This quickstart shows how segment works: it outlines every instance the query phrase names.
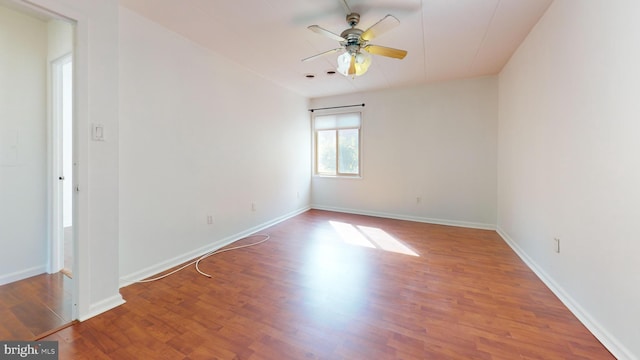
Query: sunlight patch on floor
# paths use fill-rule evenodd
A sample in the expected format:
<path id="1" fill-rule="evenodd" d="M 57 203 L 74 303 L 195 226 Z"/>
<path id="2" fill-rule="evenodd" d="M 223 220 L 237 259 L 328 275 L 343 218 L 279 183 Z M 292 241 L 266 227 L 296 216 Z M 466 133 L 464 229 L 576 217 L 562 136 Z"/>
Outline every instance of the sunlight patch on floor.
<path id="1" fill-rule="evenodd" d="M 365 226 L 355 225 L 347 223 L 335 221 L 328 221 L 340 236 L 345 243 L 358 246 L 372 248 L 402 254 L 413 256 L 418 256 L 420 255 L 380 228 Z"/>
<path id="2" fill-rule="evenodd" d="M 333 221 L 328 221 L 332 226 L 338 233 L 341 237 L 345 243 L 353 245 L 372 248 L 377 248 L 371 241 L 366 238 L 364 234 L 359 231 L 356 227 L 350 224 L 341 222 Z"/>

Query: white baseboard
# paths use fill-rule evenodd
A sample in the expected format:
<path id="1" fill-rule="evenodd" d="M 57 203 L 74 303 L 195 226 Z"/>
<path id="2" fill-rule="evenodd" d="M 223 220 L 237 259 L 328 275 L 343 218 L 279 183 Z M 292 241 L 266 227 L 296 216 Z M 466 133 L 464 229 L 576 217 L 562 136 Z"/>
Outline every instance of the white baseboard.
<path id="1" fill-rule="evenodd" d="M 0 276 L 0 286 L 25 279 L 34 276 L 46 273 L 46 265 L 39 265 L 41 266 L 30 267 L 32 268 L 25 269 L 8 274 Z"/>
<path id="2" fill-rule="evenodd" d="M 502 238 L 525 263 L 545 284 L 594 336 L 618 359 L 639 360 L 596 320 L 576 301 L 539 266 L 527 255 L 509 235 L 498 226 L 495 230 Z"/>
<path id="3" fill-rule="evenodd" d="M 111 297 L 90 305 L 87 314 L 80 314 L 78 318 L 79 321 L 84 321 L 114 308 L 125 303 L 125 301 L 120 294 L 118 294 Z"/>
<path id="4" fill-rule="evenodd" d="M 215 241 L 207 245 L 200 248 L 180 255 L 133 273 L 121 277 L 119 285 L 121 289 L 138 281 L 160 273 L 184 263 L 197 258 L 212 251 L 217 250 L 257 232 L 300 214 L 309 210 L 311 207 L 304 207 L 281 216 L 235 234 Z"/>
<path id="5" fill-rule="evenodd" d="M 426 223 L 433 224 L 468 228 L 488 230 L 496 230 L 496 226 L 493 224 L 470 222 L 451 220 L 438 219 L 421 217 L 408 215 L 388 213 L 356 209 L 323 206 L 321 205 L 313 205 L 312 203 L 311 208 L 313 209 L 331 211 L 337 212 L 371 216 L 394 219 Z"/>

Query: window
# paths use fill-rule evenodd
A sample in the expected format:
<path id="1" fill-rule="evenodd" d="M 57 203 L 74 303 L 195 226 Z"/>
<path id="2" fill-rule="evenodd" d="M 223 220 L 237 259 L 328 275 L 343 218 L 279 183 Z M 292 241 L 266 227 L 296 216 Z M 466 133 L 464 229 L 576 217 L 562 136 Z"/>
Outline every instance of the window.
<path id="1" fill-rule="evenodd" d="M 353 113 L 347 113 L 327 115 L 316 115 L 313 122 L 315 151 L 314 150 L 315 162 L 315 174 L 329 176 L 347 176 L 355 177 L 360 176 L 360 144 L 361 112 L 355 112 Z"/>

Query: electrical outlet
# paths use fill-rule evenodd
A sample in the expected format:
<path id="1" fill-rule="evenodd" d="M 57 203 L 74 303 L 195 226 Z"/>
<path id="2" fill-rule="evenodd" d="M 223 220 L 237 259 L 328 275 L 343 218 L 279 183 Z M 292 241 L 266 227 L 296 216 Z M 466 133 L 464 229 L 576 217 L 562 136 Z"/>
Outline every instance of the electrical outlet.
<path id="1" fill-rule="evenodd" d="M 422 198 L 420 197 L 416 197 L 416 204 L 420 204 L 422 200 Z"/>
<path id="2" fill-rule="evenodd" d="M 213 224 L 213 216 L 211 215 L 207 215 L 207 224 L 209 225 Z"/>
<path id="3" fill-rule="evenodd" d="M 254 211 L 255 213 L 256 209 L 256 204 L 257 203 L 253 202 L 251 204 L 251 211 Z"/>
<path id="4" fill-rule="evenodd" d="M 558 238 L 554 238 L 555 251 L 556 253 L 560 253 L 560 239 Z"/>

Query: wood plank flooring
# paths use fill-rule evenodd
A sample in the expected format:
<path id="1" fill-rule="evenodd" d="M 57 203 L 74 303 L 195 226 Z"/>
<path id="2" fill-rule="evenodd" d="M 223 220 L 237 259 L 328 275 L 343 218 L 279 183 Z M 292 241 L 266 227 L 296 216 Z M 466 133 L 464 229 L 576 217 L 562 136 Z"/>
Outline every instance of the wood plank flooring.
<path id="1" fill-rule="evenodd" d="M 60 359 L 613 359 L 612 355 L 587 330 L 494 232 L 312 210 L 263 231 L 272 237 L 261 245 L 214 255 L 201 263 L 202 270 L 213 275 L 211 279 L 199 275 L 191 268 L 154 283 L 132 285 L 122 289 L 126 304 L 45 338 L 59 341 Z M 260 240 L 254 237 L 241 243 Z"/>
<path id="2" fill-rule="evenodd" d="M 71 322 L 72 316 L 72 281 L 60 272 L 53 274 L 42 274 L 12 283 L 0 286 L 0 340 L 34 340 L 51 331 Z"/>

